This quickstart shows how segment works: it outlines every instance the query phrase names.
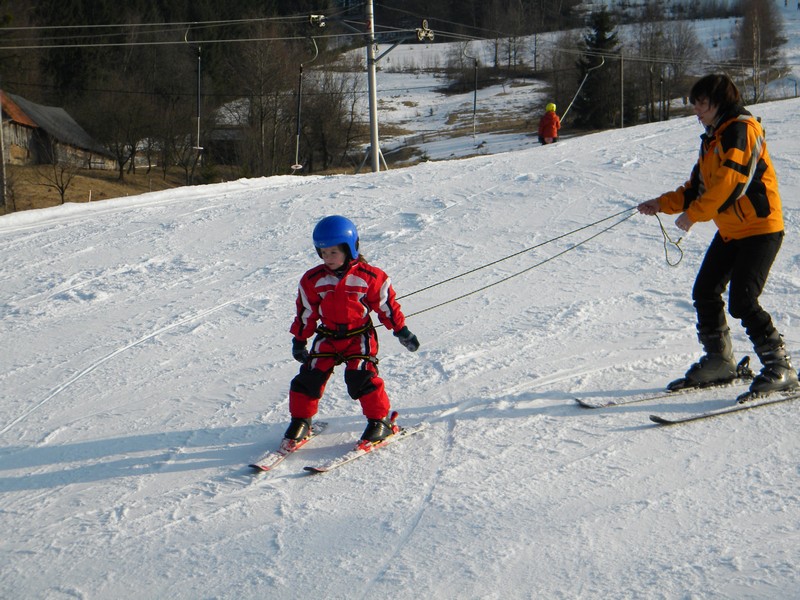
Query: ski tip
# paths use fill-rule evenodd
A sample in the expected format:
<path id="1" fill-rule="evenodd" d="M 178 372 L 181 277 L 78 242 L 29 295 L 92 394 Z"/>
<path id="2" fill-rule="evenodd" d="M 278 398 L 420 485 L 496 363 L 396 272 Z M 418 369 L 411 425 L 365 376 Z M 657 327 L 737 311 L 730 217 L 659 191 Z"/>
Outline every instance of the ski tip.
<path id="1" fill-rule="evenodd" d="M 595 402 L 591 402 L 577 397 L 573 397 L 573 400 L 582 408 L 589 409 L 593 409 L 604 408 L 612 405 L 615 403 L 607 403 L 601 402 L 599 403 Z"/>
<path id="2" fill-rule="evenodd" d="M 304 466 L 304 471 L 305 471 L 312 474 L 319 474 L 327 472 L 327 469 L 326 469 L 322 467 L 308 466 Z"/>
<path id="3" fill-rule="evenodd" d="M 588 409 L 592 409 L 601 408 L 601 406 L 592 404 L 581 400 L 575 399 L 574 399 L 580 408 Z"/>
<path id="4" fill-rule="evenodd" d="M 413 425 L 401 427 L 398 433 L 404 436 L 410 435 L 426 430 L 429 426 L 428 422 L 423 421 L 417 423 Z"/>
<path id="5" fill-rule="evenodd" d="M 669 382 L 665 388 L 665 393 L 669 393 L 669 394 L 683 391 L 697 387 L 690 384 L 686 378 L 680 378 Z"/>
<path id="6" fill-rule="evenodd" d="M 270 470 L 270 467 L 266 467 L 256 464 L 251 464 L 247 466 L 249 467 L 256 472 L 266 472 Z"/>
<path id="7" fill-rule="evenodd" d="M 668 425 L 673 424 L 673 421 L 657 415 L 651 415 L 650 414 L 649 419 L 653 422 L 660 425 Z"/>

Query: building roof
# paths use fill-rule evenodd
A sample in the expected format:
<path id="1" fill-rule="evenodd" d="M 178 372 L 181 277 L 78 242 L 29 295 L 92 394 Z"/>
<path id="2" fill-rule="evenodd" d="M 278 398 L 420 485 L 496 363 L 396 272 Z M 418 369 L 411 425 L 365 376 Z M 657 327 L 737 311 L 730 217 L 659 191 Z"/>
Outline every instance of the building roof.
<path id="1" fill-rule="evenodd" d="M 2 102 L 2 109 L 9 117 L 12 121 L 31 127 L 37 127 L 36 123 L 29 119 L 18 105 L 6 94 L 0 89 L 0 102 Z"/>
<path id="2" fill-rule="evenodd" d="M 107 154 L 103 147 L 97 143 L 63 108 L 40 105 L 13 94 L 5 93 L 3 97 L 3 109 L 12 120 L 29 126 L 38 127 L 42 129 L 53 138 L 59 142 L 83 149 L 103 154 Z"/>

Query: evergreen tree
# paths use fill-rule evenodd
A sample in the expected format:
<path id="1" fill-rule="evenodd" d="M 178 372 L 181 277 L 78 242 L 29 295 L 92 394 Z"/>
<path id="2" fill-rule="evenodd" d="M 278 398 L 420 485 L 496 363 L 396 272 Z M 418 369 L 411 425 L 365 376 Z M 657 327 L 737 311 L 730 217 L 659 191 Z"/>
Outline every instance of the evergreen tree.
<path id="1" fill-rule="evenodd" d="M 619 54 L 619 49 L 617 32 L 613 30 L 615 24 L 607 11 L 604 7 L 600 12 L 593 12 L 590 16 L 590 31 L 585 35 L 579 47 L 583 55 L 576 64 L 579 72 L 579 82 L 586 80 L 574 104 L 575 125 L 595 129 L 602 129 L 613 127 L 619 106 L 619 59 L 609 58 Z M 599 66 L 602 62 L 603 66 L 595 69 L 586 76 L 590 69 Z"/>

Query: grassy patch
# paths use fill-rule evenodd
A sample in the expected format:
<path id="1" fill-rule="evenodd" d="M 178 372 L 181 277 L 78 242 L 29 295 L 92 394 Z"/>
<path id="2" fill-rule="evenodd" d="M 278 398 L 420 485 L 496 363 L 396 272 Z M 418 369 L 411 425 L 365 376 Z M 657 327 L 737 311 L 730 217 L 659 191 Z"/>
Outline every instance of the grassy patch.
<path id="1" fill-rule="evenodd" d="M 116 171 L 108 171 L 81 169 L 76 172 L 66 188 L 65 202 L 86 202 L 127 196 L 173 188 L 183 185 L 185 181 L 182 171 L 167 172 L 166 180 L 160 170 L 147 173 L 141 168 L 134 174 L 127 174 L 121 182 Z M 17 211 L 57 206 L 62 203 L 60 193 L 50 181 L 53 177 L 53 167 L 48 165 L 24 166 L 7 165 L 8 188 L 7 213 L 12 202 Z"/>

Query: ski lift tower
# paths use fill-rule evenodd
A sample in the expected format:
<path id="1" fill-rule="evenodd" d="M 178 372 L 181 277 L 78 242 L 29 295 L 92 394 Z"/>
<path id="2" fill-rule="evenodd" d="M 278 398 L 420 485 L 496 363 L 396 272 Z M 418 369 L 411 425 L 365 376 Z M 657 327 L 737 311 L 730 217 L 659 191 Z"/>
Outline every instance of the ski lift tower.
<path id="1" fill-rule="evenodd" d="M 399 40 L 380 55 L 376 57 L 373 0 L 368 0 L 366 4 L 367 32 L 367 51 L 370 133 L 370 155 L 372 172 L 379 172 L 382 156 L 379 144 L 377 108 L 377 97 L 376 66 L 378 61 L 406 39 Z M 418 41 L 431 41 L 435 38 L 433 31 L 428 28 L 427 20 L 423 20 L 422 27 L 417 29 L 416 34 Z"/>
<path id="2" fill-rule="evenodd" d="M 372 172 L 380 172 L 379 158 L 380 154 L 377 113 L 376 53 L 375 40 L 373 0 L 368 0 L 366 8 L 366 14 L 368 30 L 367 35 L 367 51 L 369 106 L 370 126 L 370 152 Z"/>
<path id="3" fill-rule="evenodd" d="M 420 28 L 416 28 L 415 33 L 394 42 L 387 50 L 376 56 L 377 51 L 375 37 L 373 0 L 366 1 L 367 40 L 368 105 L 369 109 L 370 135 L 370 148 L 364 159 L 361 166 L 365 163 L 367 159 L 371 159 L 371 167 L 373 172 L 379 172 L 382 155 L 379 144 L 377 108 L 377 98 L 376 65 L 383 57 L 403 42 L 415 36 L 419 42 L 434 40 L 434 32 L 428 28 L 428 20 L 423 20 Z M 325 15 L 310 15 L 311 24 L 318 27 L 325 26 Z M 340 19 L 339 23 L 359 34 L 364 33 Z"/>

